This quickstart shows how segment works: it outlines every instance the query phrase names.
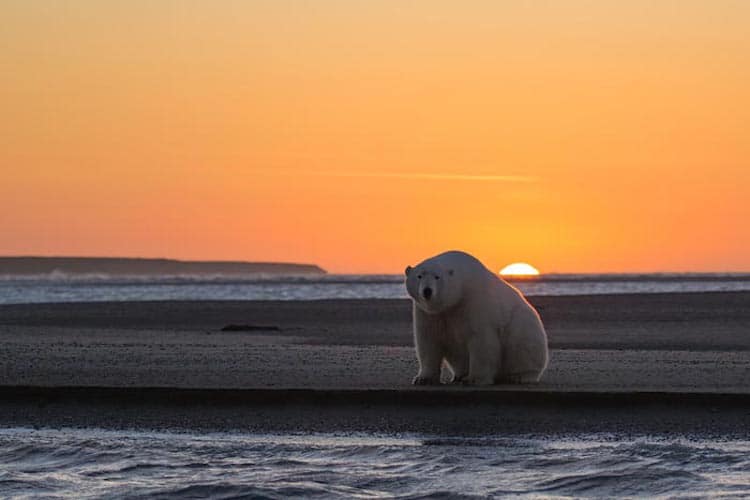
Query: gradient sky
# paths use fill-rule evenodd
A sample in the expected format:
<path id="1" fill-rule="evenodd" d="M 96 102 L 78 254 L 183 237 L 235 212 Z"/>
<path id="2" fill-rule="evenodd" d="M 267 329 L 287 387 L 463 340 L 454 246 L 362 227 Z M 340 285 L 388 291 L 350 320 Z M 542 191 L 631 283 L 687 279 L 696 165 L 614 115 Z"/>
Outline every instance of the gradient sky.
<path id="1" fill-rule="evenodd" d="M 453 248 L 468 250 L 497 270 L 512 261 L 527 261 L 545 272 L 718 271 L 750 269 L 750 1 L 450 1 L 74 1 L 3 0 L 0 13 L 0 254 L 132 256 L 315 262 L 333 272 L 397 272 L 431 254 Z"/>

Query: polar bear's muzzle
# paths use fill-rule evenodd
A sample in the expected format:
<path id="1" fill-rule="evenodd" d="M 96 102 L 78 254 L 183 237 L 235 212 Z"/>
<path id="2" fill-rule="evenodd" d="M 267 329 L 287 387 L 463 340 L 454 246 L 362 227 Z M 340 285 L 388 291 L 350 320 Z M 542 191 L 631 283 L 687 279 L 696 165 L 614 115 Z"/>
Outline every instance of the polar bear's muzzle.
<path id="1" fill-rule="evenodd" d="M 425 287 L 422 292 L 423 297 L 427 300 L 431 300 L 429 299 L 431 298 L 433 293 L 432 288 L 428 287 Z"/>

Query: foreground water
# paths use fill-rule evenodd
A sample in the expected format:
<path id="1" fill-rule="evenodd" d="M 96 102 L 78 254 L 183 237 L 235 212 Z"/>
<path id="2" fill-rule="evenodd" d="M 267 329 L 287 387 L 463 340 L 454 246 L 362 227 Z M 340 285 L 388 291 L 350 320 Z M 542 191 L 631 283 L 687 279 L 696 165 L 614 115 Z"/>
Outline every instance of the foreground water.
<path id="1" fill-rule="evenodd" d="M 402 275 L 321 275 L 302 277 L 264 276 L 157 276 L 68 275 L 53 273 L 48 275 L 14 276 L 0 276 L 0 304 L 58 302 L 132 301 L 145 300 L 308 300 L 331 299 L 390 299 L 407 298 Z M 539 278 L 512 281 L 526 295 L 568 295 L 738 291 L 750 291 L 750 274 L 661 274 L 623 275 L 603 274 L 545 275 Z"/>
<path id="2" fill-rule="evenodd" d="M 677 439 L 650 437 L 618 439 L 614 436 L 594 434 L 561 439 L 503 437 L 487 438 L 437 438 L 359 435 L 274 436 L 233 433 L 191 434 L 69 429 L 54 430 L 0 429 L 0 495 L 4 497 L 45 496 L 77 498 L 158 497 L 269 498 L 310 497 L 371 498 L 389 497 L 416 498 L 449 498 L 479 496 L 667 496 L 750 496 L 750 441 L 712 441 L 685 437 Z"/>

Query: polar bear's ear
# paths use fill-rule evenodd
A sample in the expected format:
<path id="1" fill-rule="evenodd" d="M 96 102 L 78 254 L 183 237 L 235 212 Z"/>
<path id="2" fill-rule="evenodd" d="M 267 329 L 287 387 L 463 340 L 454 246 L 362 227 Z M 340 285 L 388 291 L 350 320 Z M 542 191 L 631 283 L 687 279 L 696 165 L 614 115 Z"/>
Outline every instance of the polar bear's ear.
<path id="1" fill-rule="evenodd" d="M 452 270 L 451 268 L 448 272 L 449 276 L 453 276 L 454 272 L 453 268 Z"/>
<path id="2" fill-rule="evenodd" d="M 407 277 L 412 269 L 412 267 L 410 265 L 406 267 L 405 272 L 405 274 Z"/>

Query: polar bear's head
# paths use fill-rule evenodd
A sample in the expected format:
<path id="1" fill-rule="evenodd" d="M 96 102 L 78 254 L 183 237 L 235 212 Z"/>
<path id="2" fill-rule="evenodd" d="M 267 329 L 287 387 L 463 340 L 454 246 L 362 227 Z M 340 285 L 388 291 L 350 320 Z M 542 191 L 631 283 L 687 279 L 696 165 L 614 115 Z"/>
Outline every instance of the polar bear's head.
<path id="1" fill-rule="evenodd" d="M 407 290 L 417 307 L 429 314 L 439 314 L 455 306 L 460 302 L 462 294 L 462 283 L 461 278 L 454 269 L 444 267 L 440 263 L 428 260 L 414 267 L 408 266 L 405 270 Z"/>

